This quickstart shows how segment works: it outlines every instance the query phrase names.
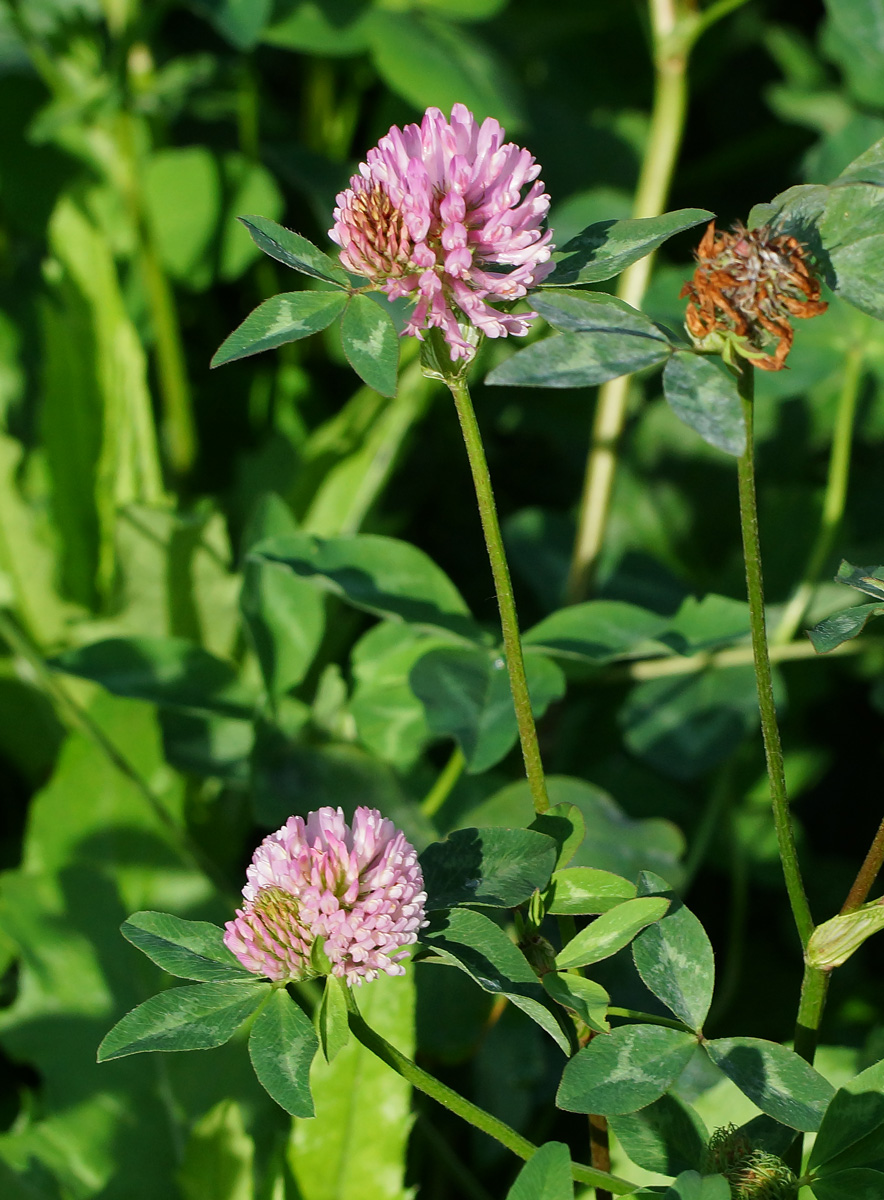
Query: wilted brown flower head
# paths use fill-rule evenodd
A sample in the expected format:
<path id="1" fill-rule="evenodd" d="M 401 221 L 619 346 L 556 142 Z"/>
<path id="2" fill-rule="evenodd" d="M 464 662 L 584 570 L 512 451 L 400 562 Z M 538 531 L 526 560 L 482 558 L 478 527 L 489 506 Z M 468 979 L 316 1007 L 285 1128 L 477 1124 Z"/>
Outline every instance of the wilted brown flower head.
<path id="1" fill-rule="evenodd" d="M 732 232 L 718 232 L 711 221 L 695 253 L 697 265 L 692 279 L 683 286 L 680 297 L 690 297 L 686 313 L 686 327 L 693 340 L 704 349 L 719 350 L 728 361 L 734 353 L 741 354 L 763 370 L 782 370 L 794 338 L 790 317 L 811 317 L 823 313 L 828 305 L 820 299 L 820 285 L 813 273 L 803 246 L 792 235 L 775 235 L 765 226 L 750 231 L 737 222 Z"/>

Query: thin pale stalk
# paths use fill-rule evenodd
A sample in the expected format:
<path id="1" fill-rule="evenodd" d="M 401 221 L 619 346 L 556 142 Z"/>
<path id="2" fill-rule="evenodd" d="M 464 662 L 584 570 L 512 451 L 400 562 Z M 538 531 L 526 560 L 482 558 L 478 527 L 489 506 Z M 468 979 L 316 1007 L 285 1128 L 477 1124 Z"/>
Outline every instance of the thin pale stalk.
<path id="1" fill-rule="evenodd" d="M 353 993 L 347 988 L 348 1016 L 349 1027 L 358 1041 L 410 1084 L 504 1146 L 520 1158 L 528 1161 L 539 1148 L 502 1121 L 477 1106 L 424 1071 L 371 1028 L 359 1013 Z M 590 1186 L 606 1188 L 615 1195 L 626 1195 L 638 1186 L 606 1172 L 599 1171 L 579 1163 L 572 1163 L 572 1179 Z"/>
<path id="2" fill-rule="evenodd" d="M 610 1144 L 607 1120 L 605 1116 L 598 1114 L 590 1114 L 588 1118 L 590 1134 L 591 1165 L 595 1169 L 609 1174 L 611 1165 Z M 596 1188 L 595 1200 L 612 1200 L 612 1193 L 606 1188 Z"/>
<path id="3" fill-rule="evenodd" d="M 433 786 L 421 803 L 421 810 L 425 817 L 432 818 L 440 809 L 463 773 L 466 763 L 465 756 L 458 745 L 452 752 L 447 763 L 437 778 Z"/>
<path id="4" fill-rule="evenodd" d="M 843 382 L 839 398 L 829 462 L 826 489 L 819 529 L 800 583 L 787 605 L 772 638 L 774 644 L 789 643 L 803 622 L 821 574 L 832 552 L 844 515 L 850 470 L 851 450 L 856 411 L 863 375 L 863 351 L 856 347 L 846 356 Z"/>
<path id="5" fill-rule="evenodd" d="M 466 381 L 460 376 L 446 379 L 453 396 L 463 434 L 475 489 L 483 532 L 489 557 L 500 614 L 505 656 L 514 705 L 522 752 L 535 810 L 539 813 L 547 811 L 549 806 L 543 767 L 527 682 L 511 579 L 502 538 L 487 462 L 480 432 Z"/>
<path id="6" fill-rule="evenodd" d="M 848 914 L 857 910 L 865 903 L 884 862 L 884 821 L 882 821 L 861 867 L 842 907 L 841 914 Z"/>
<path id="7" fill-rule="evenodd" d="M 782 749 L 773 693 L 772 677 L 765 622 L 762 569 L 755 482 L 753 401 L 754 367 L 744 362 L 738 380 L 746 433 L 746 448 L 738 461 L 739 503 L 748 596 L 752 647 L 758 693 L 761 724 L 778 846 L 791 908 L 802 946 L 806 946 L 813 929 L 813 922 L 801 875 L 786 787 Z"/>
<path id="8" fill-rule="evenodd" d="M 633 218 L 656 217 L 663 212 L 683 134 L 687 102 L 687 46 L 677 46 L 673 40 L 676 23 L 674 5 L 667 0 L 650 0 L 655 72 L 653 106 L 643 162 L 633 208 Z M 619 445 L 626 417 L 630 377 L 623 376 L 600 386 L 578 518 L 578 528 L 567 587 L 568 602 L 579 602 L 590 590 L 607 523 Z M 653 258 L 647 255 L 621 274 L 616 295 L 636 308 L 641 305 L 649 280 Z"/>
<path id="9" fill-rule="evenodd" d="M 664 1017 L 629 1008 L 614 1006 L 608 1006 L 607 1015 L 622 1018 L 634 1023 L 650 1024 L 691 1033 L 695 1032 L 686 1024 L 678 1020 Z"/>
<path id="10" fill-rule="evenodd" d="M 690 674 L 709 669 L 725 669 L 748 665 L 755 661 L 751 646 L 700 653 L 685 657 L 677 655 L 637 660 L 614 665 L 601 671 L 597 677 L 606 682 L 621 682 L 626 679 L 645 680 L 678 675 Z M 786 662 L 821 658 L 809 640 L 803 639 L 783 645 L 769 646 L 769 655 L 772 662 Z M 826 653 L 825 658 L 862 654 L 873 648 L 884 647 L 884 638 L 868 636 L 851 640 Z"/>

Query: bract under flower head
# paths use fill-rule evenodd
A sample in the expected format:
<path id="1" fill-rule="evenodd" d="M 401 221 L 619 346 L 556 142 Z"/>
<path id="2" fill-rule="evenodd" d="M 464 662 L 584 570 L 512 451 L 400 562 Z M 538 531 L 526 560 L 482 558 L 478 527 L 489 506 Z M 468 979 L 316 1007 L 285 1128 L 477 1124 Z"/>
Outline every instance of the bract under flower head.
<path id="1" fill-rule="evenodd" d="M 304 819 L 295 815 L 259 845 L 247 870 L 244 906 L 225 927 L 224 942 L 248 970 L 278 981 L 305 979 L 320 973 L 317 963 L 324 956 L 331 965 L 331 973 L 352 984 L 376 978 L 381 971 L 393 975 L 405 973 L 400 961 L 425 922 L 423 879 L 415 850 L 396 827 L 375 809 L 357 807 L 351 829 L 341 809 L 324 807 Z"/>
<path id="2" fill-rule="evenodd" d="M 392 299 L 411 295 L 416 301 L 405 331 L 422 339 L 425 328 L 442 329 L 453 360 L 471 357 L 475 349 L 458 325 L 461 319 L 491 337 L 525 334 L 533 313 L 515 315 L 492 308 L 490 303 L 516 301 L 551 272 L 551 233 L 542 229 L 550 201 L 538 176 L 540 168 L 528 151 L 504 140 L 504 129 L 491 117 L 480 124 L 463 104 L 454 104 L 449 122 L 438 108 L 428 108 L 420 125 L 393 126 L 351 179 L 351 186 L 338 195 L 330 237 L 341 247 L 340 259 L 345 268 L 372 281 Z"/>

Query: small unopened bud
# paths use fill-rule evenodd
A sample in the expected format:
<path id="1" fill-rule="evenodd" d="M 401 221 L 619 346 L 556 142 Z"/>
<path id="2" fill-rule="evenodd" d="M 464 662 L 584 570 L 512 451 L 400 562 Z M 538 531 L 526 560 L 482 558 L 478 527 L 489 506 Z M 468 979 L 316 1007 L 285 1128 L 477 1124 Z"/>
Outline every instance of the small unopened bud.
<path id="1" fill-rule="evenodd" d="M 550 942 L 540 934 L 535 934 L 520 942 L 520 947 L 532 968 L 538 976 L 542 976 L 556 969 L 555 961 L 556 953 Z"/>
<path id="2" fill-rule="evenodd" d="M 884 897 L 866 904 L 854 912 L 837 916 L 817 927 L 809 940 L 805 953 L 806 962 L 809 966 L 822 970 L 828 970 L 843 964 L 870 935 L 884 928 Z"/>

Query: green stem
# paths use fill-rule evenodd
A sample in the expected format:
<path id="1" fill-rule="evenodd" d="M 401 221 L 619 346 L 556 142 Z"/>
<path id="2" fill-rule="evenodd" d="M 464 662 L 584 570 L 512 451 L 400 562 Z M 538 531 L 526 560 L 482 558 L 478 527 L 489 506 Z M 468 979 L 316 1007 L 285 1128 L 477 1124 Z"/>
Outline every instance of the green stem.
<path id="1" fill-rule="evenodd" d="M 857 910 L 864 904 L 884 862 L 884 821 L 882 821 L 861 867 L 842 907 L 841 914 L 848 914 Z"/>
<path id="2" fill-rule="evenodd" d="M 812 1066 L 816 1052 L 831 972 L 818 970 L 805 964 L 794 1037 L 794 1051 Z M 800 1133 L 785 1156 L 785 1161 L 795 1174 L 800 1174 L 804 1153 L 804 1134 Z"/>
<path id="3" fill-rule="evenodd" d="M 466 763 L 465 757 L 459 746 L 456 746 L 445 766 L 421 804 L 421 810 L 425 817 L 432 818 L 440 809 L 456 784 L 464 770 Z"/>
<path id="4" fill-rule="evenodd" d="M 633 218 L 655 217 L 663 212 L 684 130 L 687 101 L 687 75 L 688 47 L 678 35 L 678 22 L 672 0 L 649 0 L 655 69 L 653 105 L 643 161 L 633 207 Z M 578 527 L 567 588 L 568 602 L 580 602 L 590 590 L 608 519 L 619 445 L 626 418 L 630 376 L 621 376 L 602 385 L 599 389 L 588 460 L 578 516 Z M 647 256 L 626 269 L 619 279 L 616 295 L 631 305 L 639 308 L 646 292 L 654 256 Z"/>
<path id="5" fill-rule="evenodd" d="M 536 813 L 546 812 L 549 806 L 543 767 L 526 677 L 513 591 L 486 458 L 480 432 L 466 381 L 461 375 L 445 378 L 454 400 L 465 443 L 475 489 L 481 522 L 489 557 L 500 614 L 505 656 L 525 767 Z"/>
<path id="6" fill-rule="evenodd" d="M 818 534 L 807 561 L 802 580 L 786 607 L 771 640 L 776 644 L 790 643 L 804 619 L 820 576 L 830 556 L 843 519 L 846 501 L 850 467 L 852 441 L 856 411 L 863 375 L 863 350 L 855 347 L 846 357 L 844 375 L 836 416 L 829 462 L 826 489 Z"/>
<path id="7" fill-rule="evenodd" d="M 831 972 L 817 969 L 806 965 L 802 982 L 798 1013 L 794 1038 L 794 1050 L 809 1063 L 813 1063 L 826 999 Z"/>
<path id="8" fill-rule="evenodd" d="M 360 1015 L 352 989 L 346 989 L 349 1027 L 358 1041 L 410 1084 L 478 1129 L 499 1142 L 519 1157 L 527 1161 L 539 1148 L 502 1121 L 472 1103 L 424 1071 L 371 1028 Z M 634 1190 L 636 1185 L 620 1178 L 578 1163 L 571 1163 L 572 1178 L 593 1187 L 605 1187 L 615 1194 L 624 1195 Z"/>
<path id="9" fill-rule="evenodd" d="M 19 657 L 29 665 L 39 686 L 56 707 L 66 724 L 84 735 L 100 750 L 117 771 L 133 785 L 145 801 L 156 819 L 168 833 L 182 860 L 190 867 L 207 875 L 222 894 L 229 895 L 229 886 L 214 866 L 175 821 L 162 802 L 154 793 L 136 769 L 111 741 L 97 722 L 76 701 L 48 667 L 39 650 L 11 615 L 0 607 L 0 636 Z"/>
<path id="10" fill-rule="evenodd" d="M 696 1032 L 683 1022 L 634 1009 L 614 1006 L 610 1006 L 607 1010 L 608 1016 L 619 1017 L 632 1022 L 650 1024 L 678 1030 L 684 1032 L 692 1033 Z"/>
<path id="11" fill-rule="evenodd" d="M 749 606 L 751 636 L 762 730 L 778 846 L 791 908 L 802 946 L 806 945 L 813 929 L 813 922 L 801 875 L 786 789 L 782 749 L 774 701 L 771 670 L 765 623 L 762 570 L 755 483 L 753 402 L 754 370 L 750 363 L 744 363 L 738 381 L 746 432 L 746 447 L 738 462 L 739 503 Z"/>

